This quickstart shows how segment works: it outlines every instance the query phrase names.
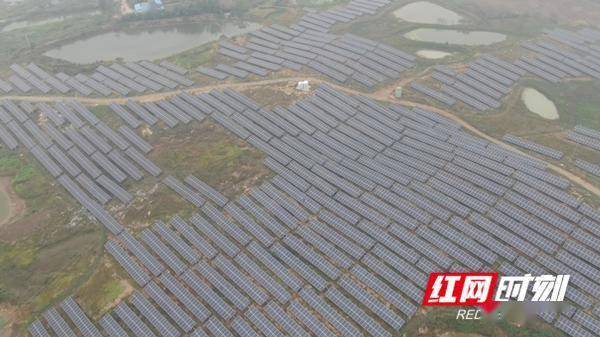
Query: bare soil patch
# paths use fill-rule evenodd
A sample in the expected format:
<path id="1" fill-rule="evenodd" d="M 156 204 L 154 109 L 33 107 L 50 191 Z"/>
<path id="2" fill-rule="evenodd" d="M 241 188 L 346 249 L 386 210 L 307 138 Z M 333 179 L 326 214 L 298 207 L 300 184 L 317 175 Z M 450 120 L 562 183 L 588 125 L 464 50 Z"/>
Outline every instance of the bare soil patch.
<path id="1" fill-rule="evenodd" d="M 8 206 L 8 214 L 5 218 L 0 220 L 0 232 L 5 225 L 10 223 L 16 219 L 24 214 L 25 208 L 26 208 L 25 201 L 18 196 L 12 187 L 11 181 L 11 177 L 0 177 L 0 193 L 3 193 L 7 196 L 9 205 Z"/>

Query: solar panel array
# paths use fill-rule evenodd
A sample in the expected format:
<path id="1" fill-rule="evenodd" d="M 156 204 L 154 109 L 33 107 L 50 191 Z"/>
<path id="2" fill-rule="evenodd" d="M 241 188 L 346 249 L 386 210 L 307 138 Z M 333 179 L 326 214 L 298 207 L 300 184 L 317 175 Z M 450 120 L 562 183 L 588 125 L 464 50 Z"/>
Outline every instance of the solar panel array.
<path id="1" fill-rule="evenodd" d="M 30 151 L 40 164 L 44 168 L 85 208 L 114 234 L 120 233 L 122 229 L 118 221 L 102 207 L 115 198 L 124 203 L 132 202 L 133 196 L 121 185 L 129 178 L 136 180 L 144 179 L 144 174 L 137 165 L 152 175 L 159 175 L 162 171 L 134 147 L 134 145 L 146 153 L 153 148 L 132 130 L 125 126 L 120 127 L 121 134 L 115 131 L 82 104 L 76 101 L 59 102 L 52 106 L 45 103 L 33 104 L 17 104 L 6 99 L 0 105 L 0 135 L 4 145 L 11 150 L 17 150 L 20 144 Z M 38 121 L 44 126 L 38 127 Z"/>
<path id="2" fill-rule="evenodd" d="M 457 100 L 474 109 L 483 112 L 500 108 L 502 98 L 510 92 L 513 86 L 526 72 L 523 68 L 495 56 L 486 54 L 470 64 L 466 71 L 459 73 L 449 67 L 441 65 L 435 66 L 431 77 L 440 83 L 440 91 L 412 81 L 411 86 L 415 91 L 433 98 L 447 105 L 453 105 Z"/>
<path id="3" fill-rule="evenodd" d="M 414 66 L 415 57 L 396 48 L 351 34 L 340 36 L 329 33 L 331 26 L 338 22 L 348 22 L 365 14 L 375 14 L 377 9 L 389 4 L 389 1 L 373 1 L 355 0 L 346 5 L 319 13 L 309 13 L 300 18 L 299 22 L 288 27 L 275 24 L 250 33 L 246 44 L 242 46 L 224 40 L 219 43 L 219 54 L 234 61 L 231 65 L 221 63 L 212 68 L 201 66 L 196 69 L 200 74 L 219 80 L 223 80 L 231 76 L 244 79 L 251 75 L 267 77 L 271 72 L 286 68 L 300 72 L 304 67 L 342 83 L 355 82 L 370 89 L 385 81 L 399 78 L 401 73 Z"/>
<path id="4" fill-rule="evenodd" d="M 12 64 L 10 68 L 14 74 L 9 77 L 8 82 L 0 79 L 0 91 L 6 93 L 17 91 L 25 94 L 35 91 L 45 94 L 53 93 L 68 94 L 74 91 L 81 96 L 110 96 L 114 94 L 123 96 L 133 93 L 141 93 L 147 90 L 158 91 L 165 89 L 174 89 L 178 87 L 189 87 L 195 83 L 185 77 L 186 70 L 167 61 L 163 61 L 160 65 L 147 61 L 141 61 L 137 63 L 114 64 L 109 67 L 99 66 L 92 75 L 80 74 L 70 76 L 63 73 L 52 75 L 47 72 L 34 63 L 31 63 L 25 67 L 18 64 Z"/>
<path id="5" fill-rule="evenodd" d="M 566 137 L 568 140 L 596 151 L 600 151 L 600 138 L 599 131 L 578 125 L 572 130 L 567 133 Z"/>
<path id="6" fill-rule="evenodd" d="M 556 272 L 574 274 L 573 290 L 566 298 L 577 310 L 588 309 L 596 290 L 597 262 L 594 253 L 599 234 L 595 227 L 600 218 L 598 211 L 569 194 L 569 182 L 546 171 L 545 165 L 466 134 L 456 123 L 429 111 L 398 106 L 384 106 L 365 97 L 347 95 L 324 84 L 310 96 L 292 106 L 267 110 L 243 95 L 230 90 L 198 95 L 181 95 L 182 100 L 267 154 L 266 164 L 276 176 L 232 201 L 193 175 L 181 180 L 173 176 L 160 177 L 177 193 L 200 209 L 187 220 L 177 217 L 143 230 L 137 237 L 125 232 L 105 244 L 110 254 L 144 290 L 126 300 L 115 311 L 99 323 L 104 328 L 118 323 L 133 331 L 156 330 L 168 335 L 205 331 L 222 334 L 242 332 L 263 335 L 293 334 L 304 330 L 316 334 L 352 335 L 364 329 L 370 335 L 391 336 L 401 329 L 420 303 L 427 272 L 454 268 L 483 270 L 503 261 L 507 269 L 530 264 Z M 86 201 L 85 193 L 63 172 L 59 181 L 79 199 Z M 583 315 L 568 319 L 570 326 L 587 331 L 590 325 Z M 139 163 L 144 156 L 140 148 L 137 160 L 124 154 L 131 162 L 152 174 L 155 169 Z M 136 132 L 129 128 L 120 133 L 130 145 Z M 301 300 L 292 298 L 292 293 L 300 293 Z M 594 266 L 585 265 L 583 261 L 596 261 Z"/>
<path id="7" fill-rule="evenodd" d="M 542 155 L 558 160 L 563 157 L 563 153 L 560 151 L 552 149 L 546 146 L 541 145 L 514 135 L 507 134 L 502 139 L 506 142 L 527 149 Z"/>
<path id="8" fill-rule="evenodd" d="M 566 78 L 573 77 L 591 77 L 595 79 L 600 79 L 600 62 L 597 60 L 600 55 L 595 44 L 598 40 L 594 37 L 589 37 L 596 33 L 590 31 L 587 27 L 576 31 L 571 31 L 560 29 L 545 30 L 545 36 L 539 40 L 522 42 L 522 47 L 533 53 L 533 57 L 524 57 L 516 62 L 529 72 L 540 77 L 545 80 L 555 83 Z"/>

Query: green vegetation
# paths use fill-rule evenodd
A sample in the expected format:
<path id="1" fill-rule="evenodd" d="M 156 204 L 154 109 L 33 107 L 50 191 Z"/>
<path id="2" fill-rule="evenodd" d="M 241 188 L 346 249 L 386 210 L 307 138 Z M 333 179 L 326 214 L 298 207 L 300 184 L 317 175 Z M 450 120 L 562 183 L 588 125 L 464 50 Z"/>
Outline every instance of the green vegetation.
<path id="1" fill-rule="evenodd" d="M 0 176 L 13 176 L 17 174 L 23 164 L 19 158 L 17 153 L 9 151 L 4 148 L 0 149 Z"/>
<path id="2" fill-rule="evenodd" d="M 88 15 L 69 18 L 59 22 L 54 22 L 42 25 L 23 28 L 7 33 L 0 33 L 0 44 L 2 47 L 0 50 L 0 64 L 7 65 L 19 59 L 19 63 L 25 58 L 35 60 L 46 59 L 41 54 L 53 43 L 85 36 L 104 29 L 106 24 L 110 18 L 104 15 Z"/>
<path id="3" fill-rule="evenodd" d="M 160 143 L 151 154 L 153 160 L 168 172 L 182 179 L 191 174 L 197 177 L 230 197 L 238 195 L 251 185 L 255 184 L 257 179 L 264 179 L 268 174 L 262 163 L 263 155 L 260 151 L 231 135 L 220 126 L 206 120 L 197 127 L 191 126 L 184 130 L 178 129 L 176 135 L 168 132 L 154 134 L 151 141 Z M 181 138 L 182 134 L 187 136 Z"/>
<path id="4" fill-rule="evenodd" d="M 124 271 L 117 265 L 110 261 L 109 255 L 105 254 L 98 267 L 90 278 L 79 288 L 75 294 L 79 303 L 87 314 L 97 319 L 104 314 L 106 309 L 117 299 L 122 295 L 125 290 L 127 276 L 123 275 Z"/>
<path id="5" fill-rule="evenodd" d="M 411 336 L 432 337 L 439 336 L 443 333 L 448 333 L 448 336 L 454 336 L 453 333 L 460 334 L 473 334 L 477 336 L 512 337 L 564 337 L 564 335 L 552 327 L 533 317 L 525 318 L 523 312 L 516 317 L 512 315 L 498 319 L 496 314 L 483 316 L 481 320 L 457 320 L 456 316 L 458 308 L 453 308 L 443 309 L 437 308 L 419 313 L 410 320 L 398 335 L 401 336 Z"/>
<path id="6" fill-rule="evenodd" d="M 595 129 L 600 129 L 600 97 L 598 94 L 600 91 L 600 81 L 572 81 L 564 83 L 553 84 L 549 82 L 540 80 L 530 80 L 522 82 L 522 85 L 532 87 L 538 90 L 555 103 L 559 111 L 560 117 L 558 121 L 562 127 L 567 129 L 579 124 Z"/>
<path id="7" fill-rule="evenodd" d="M 103 249 L 104 230 L 86 216 L 79 215 L 75 206 L 76 202 L 61 189 L 53 185 L 52 180 L 32 158 L 18 153 L 0 153 L 0 175 L 12 177 L 11 181 L 15 192 L 25 202 L 25 210 L 22 216 L 9 224 L 3 225 L 0 229 L 0 305 L 8 305 L 17 307 L 27 314 L 18 323 L 23 325 L 53 303 L 72 293 L 75 288 L 88 277 Z"/>
<path id="8" fill-rule="evenodd" d="M 166 10 L 162 11 L 152 11 L 147 13 L 128 15 L 122 18 L 123 22 L 134 21 L 153 20 L 157 19 L 185 17 L 209 14 L 223 15 L 226 13 L 240 17 L 259 4 L 261 0 L 238 0 L 234 1 L 212 0 L 188 1 L 181 1 L 175 5 L 171 6 L 167 6 Z"/>
<path id="9" fill-rule="evenodd" d="M 173 56 L 168 58 L 168 60 L 178 65 L 187 69 L 193 69 L 197 67 L 210 61 L 215 54 L 214 43 L 209 43 L 186 51 Z"/>

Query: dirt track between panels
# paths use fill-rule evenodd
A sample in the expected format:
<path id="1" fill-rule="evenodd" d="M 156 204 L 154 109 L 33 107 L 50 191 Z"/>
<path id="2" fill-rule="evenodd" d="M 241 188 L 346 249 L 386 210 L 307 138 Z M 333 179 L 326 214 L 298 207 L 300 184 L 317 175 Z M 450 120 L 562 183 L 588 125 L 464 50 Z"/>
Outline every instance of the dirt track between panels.
<path id="1" fill-rule="evenodd" d="M 515 152 L 530 158 L 540 159 L 532 156 L 498 139 L 492 137 L 479 130 L 451 112 L 428 105 L 404 100 L 398 100 L 390 96 L 391 88 L 404 84 L 411 79 L 406 79 L 372 93 L 366 93 L 351 89 L 316 78 L 304 77 L 291 77 L 287 78 L 275 79 L 240 83 L 230 83 L 204 86 L 166 92 L 120 98 L 97 98 L 54 96 L 0 96 L 0 99 L 19 100 L 33 102 L 56 102 L 74 99 L 86 104 L 93 105 L 106 105 L 112 103 L 123 104 L 128 100 L 132 100 L 142 102 L 148 102 L 161 100 L 178 94 L 184 91 L 196 94 L 227 88 L 242 90 L 268 85 L 287 83 L 293 83 L 304 80 L 310 81 L 313 85 L 316 84 L 326 83 L 338 90 L 355 95 L 363 95 L 381 101 L 426 109 L 435 112 L 456 122 L 474 134 L 482 138 Z M 554 164 L 544 161 L 547 165 L 549 169 L 561 175 L 590 192 L 597 197 L 600 197 L 600 188 L 597 187 L 578 176 Z"/>

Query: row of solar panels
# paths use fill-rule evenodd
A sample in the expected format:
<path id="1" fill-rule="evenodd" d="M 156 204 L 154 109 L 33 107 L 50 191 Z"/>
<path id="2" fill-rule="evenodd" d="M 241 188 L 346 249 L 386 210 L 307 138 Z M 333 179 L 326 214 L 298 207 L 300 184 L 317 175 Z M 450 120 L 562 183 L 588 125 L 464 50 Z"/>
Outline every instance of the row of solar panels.
<path id="1" fill-rule="evenodd" d="M 156 103 L 152 102 L 148 102 L 141 104 L 133 101 L 129 101 L 124 105 L 112 104 L 108 106 L 131 127 L 136 128 L 140 126 L 143 122 L 152 126 L 160 121 L 168 128 L 174 127 L 181 123 L 187 124 L 193 119 L 201 121 L 209 114 L 216 110 L 221 111 L 228 115 L 232 115 L 236 111 L 240 111 L 246 109 L 258 109 L 257 105 L 246 97 L 239 93 L 232 90 L 226 90 L 222 92 L 215 91 L 205 94 L 194 96 L 186 92 L 180 94 L 168 100 L 163 100 Z"/>
<path id="2" fill-rule="evenodd" d="M 567 133 L 567 139 L 584 146 L 597 151 L 600 151 L 600 132 L 596 130 L 578 125 L 572 130 Z"/>
<path id="3" fill-rule="evenodd" d="M 9 82 L 0 79 L 0 92 L 9 93 L 14 89 L 27 93 L 36 90 L 44 94 L 54 91 L 64 94 L 74 90 L 83 96 L 89 96 L 93 94 L 108 96 L 114 93 L 121 95 L 127 95 L 131 92 L 143 92 L 147 90 L 158 91 L 166 88 L 173 89 L 179 86 L 192 86 L 193 82 L 185 77 L 186 70 L 167 61 L 163 61 L 158 65 L 148 61 L 142 61 L 138 63 L 114 64 L 109 67 L 101 66 L 97 68 L 97 72 L 89 76 L 82 74 L 72 76 L 62 73 L 52 75 L 31 62 L 26 68 L 16 64 L 9 66 L 15 74 L 9 77 Z"/>
<path id="4" fill-rule="evenodd" d="M 544 41 L 536 41 L 526 42 L 522 44 L 523 47 L 538 54 L 535 58 L 523 58 L 517 62 L 528 68 L 527 70 L 551 82 L 557 82 L 562 79 L 568 77 L 580 77 L 586 75 L 597 79 L 600 78 L 600 64 L 597 60 L 598 56 L 593 54 L 597 52 L 587 47 L 583 47 L 579 44 L 574 44 L 569 39 L 565 39 L 563 34 L 555 34 L 551 31 L 548 35 L 551 39 L 575 49 L 578 52 L 572 52 L 552 42 Z"/>
<path id="5" fill-rule="evenodd" d="M 130 129 L 124 126 L 120 128 L 121 134 L 114 131 L 78 102 L 58 103 L 56 108 L 62 115 L 46 104 L 22 108 L 10 101 L 4 101 L 3 106 L 12 113 L 10 115 L 0 106 L 3 121 L 9 120 L 8 127 L 21 143 L 27 147 L 38 161 L 84 206 L 112 231 L 117 233 L 121 230 L 120 225 L 101 207 L 115 196 L 122 202 L 128 203 L 133 199 L 132 195 L 119 185 L 129 176 L 135 180 L 140 180 L 144 175 L 136 165 L 140 166 L 153 175 L 160 175 L 160 169 L 135 148 L 129 145 L 129 140 L 135 144 L 143 144 L 142 148 L 148 150 L 152 148 Z M 47 123 L 44 131 L 31 121 L 24 111 L 35 113 L 37 107 L 42 114 L 50 112 L 55 123 L 63 125 L 67 119 L 72 125 L 64 129 L 64 134 L 51 123 Z M 16 149 L 19 142 L 2 126 L 2 137 L 9 148 Z M 23 130 L 13 118 L 26 121 L 23 124 L 33 137 Z M 90 123 L 100 134 L 84 123 L 79 116 Z M 114 148 L 103 136 L 107 137 L 118 148 Z M 74 180 L 63 174 L 63 168 Z M 76 130 L 76 124 L 81 127 Z"/>
<path id="6" fill-rule="evenodd" d="M 348 22 L 364 15 L 372 15 L 376 13 L 378 9 L 389 4 L 389 1 L 377 1 L 353 0 L 348 4 L 321 12 L 307 14 L 300 18 L 300 19 L 296 26 L 300 28 L 314 30 L 320 32 L 328 32 L 335 23 L 340 22 Z"/>
<path id="7" fill-rule="evenodd" d="M 244 301 L 240 302 L 240 298 L 244 296 L 240 294 L 231 286 L 231 284 L 216 273 L 216 271 L 206 264 L 196 267 L 208 280 L 222 292 L 236 297 L 229 299 L 239 305 L 243 305 L 244 308 L 248 306 L 248 302 Z M 215 263 L 221 271 L 223 271 L 230 278 L 239 278 L 242 274 L 236 271 L 236 267 L 225 259 L 217 257 Z M 221 303 L 221 308 L 220 312 L 224 315 L 226 319 L 232 316 L 231 310 L 227 310 L 223 311 L 223 306 L 227 306 L 217 297 L 205 299 L 211 304 L 216 303 Z M 266 251 L 255 244 L 251 244 L 250 249 L 260 260 L 264 262 Z M 192 285 L 192 289 L 202 287 L 199 280 L 194 276 L 188 272 L 183 278 Z M 245 255 L 239 255 L 236 259 L 241 266 L 246 264 L 241 261 L 251 262 Z M 245 268 L 250 273 L 256 273 L 261 269 L 255 265 L 250 265 Z M 279 246 L 275 250 L 280 254 L 287 254 L 284 248 Z M 381 281 L 377 281 L 371 277 L 366 278 L 375 284 L 382 285 Z M 237 280 L 236 283 L 241 289 L 243 284 L 249 284 L 246 282 L 242 283 L 241 280 Z M 285 272 L 280 271 L 278 275 L 285 275 Z M 163 274 L 162 278 L 166 278 L 168 274 Z M 198 217 L 192 222 L 198 222 Z M 357 296 L 363 296 L 360 291 Z M 393 324 L 401 325 L 399 321 Z M 259 303 L 266 301 L 264 300 L 258 300 Z M 333 315 L 334 311 L 330 311 L 329 314 Z M 364 269 L 361 274 L 367 273 Z M 289 294 L 284 298 L 289 299 Z M 266 260 L 270 262 L 272 258 Z M 265 288 L 270 290 L 270 287 Z M 181 220 L 176 221 L 181 222 Z"/>
<path id="8" fill-rule="evenodd" d="M 545 156 L 558 160 L 562 158 L 563 154 L 561 151 L 555 150 L 546 146 L 541 145 L 513 135 L 508 134 L 503 136 L 503 140 L 509 143 L 532 151 Z"/>
<path id="9" fill-rule="evenodd" d="M 576 166 L 581 169 L 593 175 L 598 176 L 600 177 L 600 165 L 591 163 L 581 159 L 577 159 L 575 163 Z"/>
<path id="10" fill-rule="evenodd" d="M 307 187 L 304 191 L 308 191 L 306 195 L 315 202 L 317 200 L 321 203 L 323 207 L 330 209 L 351 223 L 357 222 L 356 214 L 361 214 L 361 217 L 371 218 L 377 215 L 372 211 L 348 197 L 341 198 L 341 195 L 336 198 L 335 189 L 333 191 L 334 199 L 324 193 L 326 190 L 331 192 L 332 184 L 328 183 L 315 178 L 320 178 L 315 173 L 309 174 L 306 168 L 301 170 L 301 166 L 291 161 L 289 164 L 290 171 L 282 171 L 280 166 L 278 170 L 284 173 L 281 176 L 296 178 L 290 179 L 290 184 Z M 352 160 L 346 158 L 346 163 L 354 168 L 359 170 L 357 173 L 365 178 L 387 185 L 387 188 L 392 185 L 393 190 L 404 198 L 410 198 L 410 202 L 418 205 L 428 211 L 424 212 L 419 208 L 410 211 L 406 211 L 417 216 L 419 211 L 424 213 L 431 212 L 436 208 L 441 209 L 439 205 L 443 205 L 451 209 L 455 212 L 463 212 L 461 206 L 448 202 L 448 198 L 441 193 L 430 187 L 421 183 L 411 183 L 410 189 L 402 187 L 402 184 L 390 184 L 386 183 L 386 179 L 392 179 L 388 176 L 385 176 L 385 179 L 377 178 L 377 174 L 364 176 L 365 172 L 375 171 L 368 167 L 364 167 L 364 161 L 361 165 L 351 164 Z M 292 211 L 289 205 L 285 206 L 285 204 L 276 202 L 282 198 L 279 198 L 269 196 L 269 189 L 267 185 L 260 188 L 263 193 L 253 192 L 252 196 L 275 217 L 289 228 L 295 228 L 300 220 L 297 216 L 303 217 L 296 211 Z M 444 242 L 437 239 L 429 232 L 421 232 L 420 234 L 426 238 L 422 239 L 414 237 L 396 225 L 391 227 L 390 231 L 400 239 L 404 238 L 409 241 L 408 243 L 420 252 L 427 254 L 433 261 L 439 261 L 445 266 L 450 266 L 452 261 L 442 255 L 434 248 L 425 242 L 424 239 L 428 238 L 439 243 Z M 439 165 L 440 160 L 446 160 L 437 156 L 445 157 L 444 153 L 440 147 L 436 150 L 431 147 L 434 145 L 422 146 L 427 144 L 425 143 L 411 141 L 407 144 L 397 143 L 403 146 L 397 146 L 394 143 L 394 149 L 400 149 L 409 153 L 413 156 L 417 155 L 419 159 L 425 161 L 429 164 L 436 167 L 435 164 Z M 211 241 L 218 242 L 218 247 L 223 247 L 225 253 L 230 256 L 236 256 L 239 252 L 232 241 L 218 232 L 216 228 L 201 218 L 195 217 L 193 223 L 200 228 L 203 234 L 210 238 Z M 502 241 L 510 243 L 516 247 L 522 247 L 529 251 L 529 246 L 526 242 L 527 238 L 522 238 L 506 230 L 501 230 L 489 220 L 485 221 L 480 221 L 482 218 L 474 218 L 473 221 L 478 221 L 478 225 L 489 230 L 494 236 L 499 237 Z M 390 242 L 389 236 L 382 235 L 380 231 L 375 230 L 373 226 L 361 221 L 360 226 L 361 230 L 367 231 L 371 236 L 375 236 L 377 241 L 384 242 L 392 249 L 398 252 L 403 252 L 402 246 L 398 246 L 398 242 Z M 223 226 L 223 222 L 219 218 L 215 216 L 214 210 L 206 209 L 209 213 L 214 221 L 220 224 L 223 229 L 237 242 L 242 245 L 249 240 L 238 234 L 231 234 L 243 231 L 232 231 L 230 226 Z M 302 256 L 307 260 L 317 263 L 315 267 L 322 271 L 326 275 L 336 275 L 335 269 L 331 269 L 331 265 L 328 266 L 315 262 L 319 260 L 312 254 Z M 274 250 L 280 253 L 282 258 L 294 265 L 298 265 L 299 260 L 295 260 L 293 256 L 281 251 L 280 245 L 273 246 Z M 480 164 L 474 171 L 481 173 L 485 172 L 486 175 L 497 177 L 504 176 L 499 172 L 494 171 Z M 285 227 L 275 225 L 276 222 L 265 220 L 269 224 L 269 230 L 275 233 L 279 233 L 279 237 L 285 236 Z M 305 276 L 308 282 L 318 289 L 322 288 L 323 284 L 313 273 L 307 274 Z M 252 207 L 251 211 L 256 218 L 269 219 L 264 217 L 270 214 L 261 212 L 262 207 L 256 208 Z M 433 268 L 427 266 L 433 263 L 422 259 L 418 261 L 411 261 L 418 264 L 419 268 L 430 268 L 422 270 L 428 270 Z M 496 240 L 494 245 L 489 244 L 490 237 L 483 236 L 482 243 L 486 241 L 486 245 L 492 247 L 503 247 L 501 243 Z M 302 197 L 302 191 L 295 191 L 292 189 L 294 195 L 301 198 L 300 204 L 306 203 L 310 205 L 309 199 Z M 419 143 L 419 150 L 427 150 L 424 156 L 422 152 L 418 156 L 414 151 L 410 152 L 411 146 Z M 454 248 L 446 253 L 465 258 L 464 252 L 459 251 Z M 444 129 L 446 133 L 440 138 L 445 139 L 456 133 L 456 129 Z M 297 240 L 287 238 L 285 242 L 297 248 L 303 246 L 299 246 Z M 256 203 L 250 200 L 245 199 L 239 203 L 249 207 Z M 421 119 L 428 114 L 418 114 L 416 111 L 417 116 L 411 115 L 411 120 L 417 119 Z M 365 133 L 358 131 L 358 139 L 367 137 Z M 356 239 L 364 242 L 369 240 L 365 238 L 364 234 L 358 236 L 364 239 Z M 350 232 L 357 233 L 344 226 L 344 232 Z M 309 188 L 312 184 L 319 189 L 324 188 L 322 193 L 313 187 Z M 382 111 L 380 114 L 392 112 L 379 107 Z M 427 138 L 412 134 L 416 138 L 421 138 L 422 141 Z M 586 209 L 582 204 L 579 208 L 582 212 Z M 435 144 L 435 140 L 427 139 L 432 144 Z M 531 167 L 520 162 L 515 164 Z M 402 256 L 417 256 L 413 254 L 405 254 Z M 319 175 L 327 171 L 318 170 Z M 319 155 L 327 157 L 327 153 L 322 153 Z M 340 201 L 345 202 L 349 207 L 344 206 Z M 302 141 L 307 141 L 307 137 L 302 137 Z M 404 121 L 405 125 L 415 126 Z M 370 106 L 377 107 L 377 105 L 373 105 L 374 102 L 371 102 Z M 490 164 L 485 159 L 482 163 Z M 501 171 L 509 171 L 505 168 L 502 168 Z M 479 238 L 482 233 L 476 232 Z M 337 186 L 343 179 L 335 183 Z M 467 160 L 461 160 L 461 162 L 470 162 Z M 435 203 L 433 202 L 426 198 L 431 198 Z M 444 123 L 445 126 L 452 123 Z M 473 147 L 476 148 L 481 145 L 477 145 Z M 313 207 L 320 207 L 313 204 Z M 587 211 L 585 211 L 589 214 L 594 214 Z M 377 221 L 383 224 L 384 221 Z M 538 205 L 536 209 L 541 209 Z M 263 240 L 268 242 L 268 238 Z M 339 96 L 344 94 L 337 93 Z M 502 157 L 506 162 L 505 156 Z M 441 213 L 439 210 L 435 213 Z M 269 165 L 275 167 L 277 165 Z M 294 172 L 298 172 L 297 176 Z M 314 128 L 318 127 L 315 124 Z M 312 182 L 309 185 L 308 181 Z M 288 191 L 291 188 L 287 187 Z M 353 101 L 349 99 L 348 102 Z M 342 188 L 340 186 L 335 188 Z M 533 208 L 526 206 L 533 210 Z M 339 254 L 332 254 L 336 256 Z M 357 105 L 360 107 L 360 103 Z M 441 146 L 439 143 L 437 146 Z M 316 148 L 314 151 L 318 151 Z M 433 119 L 428 120 L 433 121 Z M 585 283 L 580 284 L 585 285 Z"/>
<path id="11" fill-rule="evenodd" d="M 492 55 L 483 55 L 482 57 L 473 62 L 465 72 L 460 74 L 445 66 L 436 66 L 432 75 L 433 78 L 442 83 L 441 88 L 441 92 L 417 83 L 411 83 L 412 88 L 421 93 L 431 97 L 447 105 L 452 105 L 458 100 L 475 109 L 481 111 L 486 111 L 490 109 L 498 109 L 501 105 L 501 99 L 510 92 L 512 85 L 526 73 L 524 69 Z"/>
<path id="12" fill-rule="evenodd" d="M 227 41 L 220 41 L 219 53 L 239 61 L 232 66 L 219 64 L 214 68 L 209 68 L 202 66 L 196 70 L 207 76 L 222 80 L 231 75 L 240 78 L 245 78 L 251 74 L 255 74 L 264 77 L 271 71 L 278 71 L 282 66 L 298 71 L 303 65 L 332 78 L 339 82 L 345 82 L 352 79 L 370 88 L 390 78 L 398 78 L 400 73 L 413 66 L 415 57 L 389 46 L 382 44 L 350 34 L 339 36 L 313 30 L 295 29 L 275 25 L 252 33 L 248 43 L 243 47 Z"/>

